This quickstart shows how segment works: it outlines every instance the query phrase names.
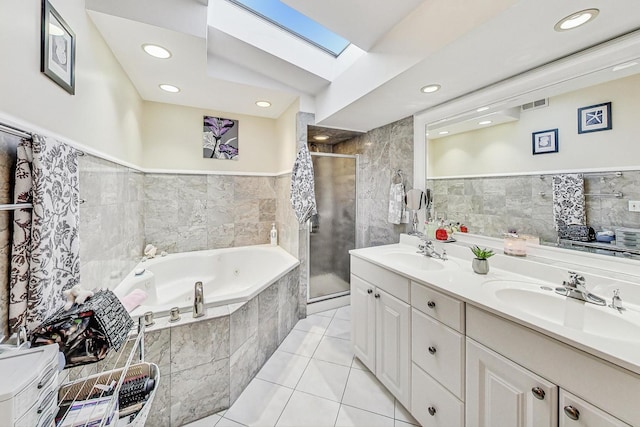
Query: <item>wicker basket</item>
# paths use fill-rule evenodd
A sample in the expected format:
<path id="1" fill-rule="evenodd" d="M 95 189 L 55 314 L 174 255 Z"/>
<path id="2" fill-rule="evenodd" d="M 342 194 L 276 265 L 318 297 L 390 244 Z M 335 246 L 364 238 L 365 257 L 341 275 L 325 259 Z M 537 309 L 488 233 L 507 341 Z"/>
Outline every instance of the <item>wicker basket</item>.
<path id="1" fill-rule="evenodd" d="M 64 385 L 59 389 L 58 396 L 59 403 L 69 400 L 82 400 L 96 392 L 95 385 L 99 384 L 106 385 L 110 384 L 114 381 L 118 381 L 123 373 L 124 369 L 119 368 L 90 376 Z M 145 423 L 150 411 L 154 397 L 159 386 L 160 374 L 158 366 L 152 363 L 141 362 L 132 365 L 128 368 L 125 375 L 125 379 L 143 375 L 147 376 L 155 381 L 154 389 L 151 391 L 147 400 L 134 418 L 126 425 L 129 426 L 142 427 Z"/>

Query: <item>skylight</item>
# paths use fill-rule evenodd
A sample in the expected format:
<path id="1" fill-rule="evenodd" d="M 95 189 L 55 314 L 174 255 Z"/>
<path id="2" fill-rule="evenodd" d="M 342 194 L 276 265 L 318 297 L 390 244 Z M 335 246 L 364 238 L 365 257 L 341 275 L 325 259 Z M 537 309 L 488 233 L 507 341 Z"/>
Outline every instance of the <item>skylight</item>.
<path id="1" fill-rule="evenodd" d="M 339 36 L 313 20 L 278 0 L 228 0 L 263 18 L 321 49 L 326 51 L 334 56 L 339 56 L 342 52 L 351 42 Z"/>

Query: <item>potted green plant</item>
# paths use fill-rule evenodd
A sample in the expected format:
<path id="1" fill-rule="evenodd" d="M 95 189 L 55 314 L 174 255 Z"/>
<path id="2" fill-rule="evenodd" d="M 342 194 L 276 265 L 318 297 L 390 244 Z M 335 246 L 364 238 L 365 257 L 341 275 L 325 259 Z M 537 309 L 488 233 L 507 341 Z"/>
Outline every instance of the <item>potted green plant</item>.
<path id="1" fill-rule="evenodd" d="M 489 270 L 488 258 L 494 255 L 493 251 L 485 248 L 481 248 L 478 246 L 474 246 L 470 248 L 475 257 L 472 261 L 472 267 L 475 273 L 480 274 L 487 274 Z"/>

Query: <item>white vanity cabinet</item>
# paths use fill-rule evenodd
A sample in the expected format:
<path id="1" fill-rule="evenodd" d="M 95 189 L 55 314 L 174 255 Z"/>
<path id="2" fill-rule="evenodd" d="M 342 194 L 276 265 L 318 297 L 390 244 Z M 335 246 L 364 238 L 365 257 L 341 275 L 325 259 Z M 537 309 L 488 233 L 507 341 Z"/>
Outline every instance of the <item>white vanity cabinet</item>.
<path id="1" fill-rule="evenodd" d="M 546 427 L 557 426 L 558 404 L 558 386 L 505 358 L 471 339 L 467 339 L 466 379 L 466 427 Z"/>
<path id="2" fill-rule="evenodd" d="M 560 388 L 560 401 L 559 427 L 630 427 L 630 425 L 625 423 L 578 397 Z"/>
<path id="3" fill-rule="evenodd" d="M 352 257 L 351 263 L 352 341 L 355 354 L 407 409 L 410 405 L 410 360 L 411 354 L 410 331 L 409 281 L 405 278 L 368 262 Z"/>

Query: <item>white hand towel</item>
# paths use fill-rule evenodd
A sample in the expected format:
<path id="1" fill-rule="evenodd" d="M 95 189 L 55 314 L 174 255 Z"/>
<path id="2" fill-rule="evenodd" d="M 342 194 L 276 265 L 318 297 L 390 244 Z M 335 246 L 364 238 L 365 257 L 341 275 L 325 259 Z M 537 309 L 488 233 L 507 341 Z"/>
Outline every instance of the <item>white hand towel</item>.
<path id="1" fill-rule="evenodd" d="M 389 203 L 388 222 L 395 224 L 399 224 L 402 222 L 404 209 L 404 201 L 405 195 L 404 186 L 401 182 L 397 184 L 391 184 L 389 194 Z"/>

